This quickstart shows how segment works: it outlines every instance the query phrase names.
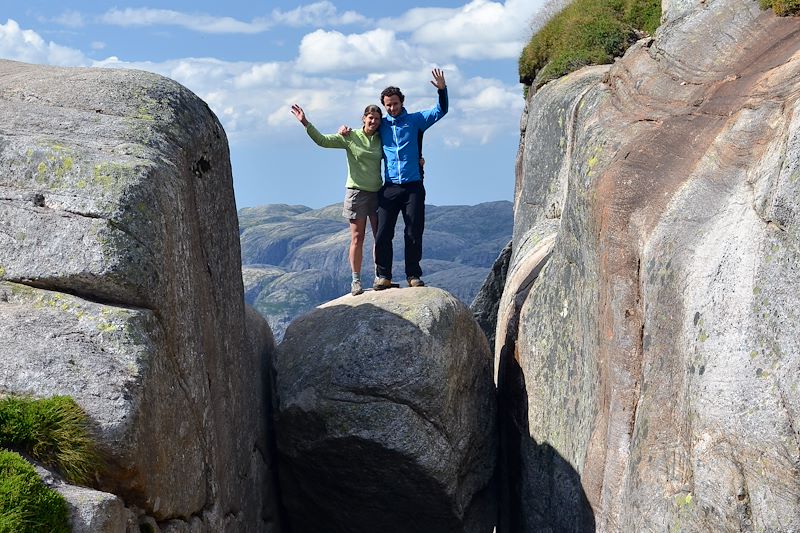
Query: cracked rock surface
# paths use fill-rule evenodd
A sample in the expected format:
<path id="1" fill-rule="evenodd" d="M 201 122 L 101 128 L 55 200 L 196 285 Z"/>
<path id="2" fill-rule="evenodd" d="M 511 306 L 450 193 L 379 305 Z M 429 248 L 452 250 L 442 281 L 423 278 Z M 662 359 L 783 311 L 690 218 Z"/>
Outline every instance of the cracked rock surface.
<path id="1" fill-rule="evenodd" d="M 514 250 L 498 322 L 497 345 L 500 398 L 509 398 L 505 413 L 509 462 L 505 480 L 520 488 L 505 503 L 519 522 L 506 531 L 544 529 L 618 531 L 672 530 L 783 531 L 800 529 L 800 343 L 799 297 L 800 260 L 800 20 L 776 17 L 750 0 L 665 1 L 663 23 L 653 39 L 639 42 L 611 67 L 588 68 L 542 87 L 528 102 L 515 211 Z"/>
<path id="2" fill-rule="evenodd" d="M 267 370 L 274 344 L 267 324 L 243 304 L 238 231 L 227 142 L 221 126 L 207 105 L 180 84 L 153 74 L 130 70 L 59 68 L 0 61 L 0 292 L 0 392 L 41 396 L 70 395 L 89 413 L 110 466 L 96 487 L 113 494 L 155 523 L 190 521 L 203 531 L 277 531 L 278 519 L 267 433 L 270 387 Z"/>
<path id="3" fill-rule="evenodd" d="M 294 532 L 366 532 L 383 531 L 492 532 L 495 516 L 494 492 L 491 485 L 496 455 L 495 416 L 495 392 L 491 377 L 491 358 L 486 339 L 466 306 L 444 290 L 425 287 L 368 291 L 356 297 L 347 296 L 334 300 L 295 320 L 288 328 L 277 358 L 278 417 L 277 428 L 282 491 Z"/>

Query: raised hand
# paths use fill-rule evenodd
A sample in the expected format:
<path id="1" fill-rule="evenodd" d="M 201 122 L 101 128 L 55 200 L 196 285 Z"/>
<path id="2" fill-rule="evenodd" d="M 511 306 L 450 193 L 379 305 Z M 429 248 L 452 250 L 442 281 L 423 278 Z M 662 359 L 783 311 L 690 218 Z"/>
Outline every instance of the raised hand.
<path id="1" fill-rule="evenodd" d="M 337 133 L 340 135 L 347 137 L 352 131 L 352 129 L 346 125 L 341 125 L 338 130 Z"/>
<path id="2" fill-rule="evenodd" d="M 303 109 L 297 104 L 293 104 L 291 107 L 291 111 L 297 119 L 303 126 L 307 126 L 308 122 Z"/>
<path id="3" fill-rule="evenodd" d="M 444 89 L 446 85 L 444 74 L 441 69 L 436 68 L 432 70 L 432 75 L 434 79 L 430 83 L 439 90 Z"/>

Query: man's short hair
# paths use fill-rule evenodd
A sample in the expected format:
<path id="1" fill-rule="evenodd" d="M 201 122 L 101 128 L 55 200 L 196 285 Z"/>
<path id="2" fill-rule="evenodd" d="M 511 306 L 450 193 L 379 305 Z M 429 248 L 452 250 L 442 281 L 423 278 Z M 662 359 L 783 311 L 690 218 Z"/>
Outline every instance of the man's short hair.
<path id="1" fill-rule="evenodd" d="M 398 96 L 402 104 L 404 101 L 404 96 L 399 87 L 389 86 L 382 91 L 380 97 L 381 104 L 384 104 L 384 97 L 389 96 Z"/>

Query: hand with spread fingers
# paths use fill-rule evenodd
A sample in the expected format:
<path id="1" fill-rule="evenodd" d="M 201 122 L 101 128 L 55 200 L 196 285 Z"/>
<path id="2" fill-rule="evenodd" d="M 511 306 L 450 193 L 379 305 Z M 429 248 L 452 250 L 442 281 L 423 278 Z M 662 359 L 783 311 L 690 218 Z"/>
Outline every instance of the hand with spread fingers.
<path id="1" fill-rule="evenodd" d="M 434 79 L 430 82 L 434 86 L 439 90 L 444 89 L 446 86 L 445 78 L 444 75 L 443 70 L 436 68 L 432 70 L 432 75 Z"/>
<path id="2" fill-rule="evenodd" d="M 308 126 L 308 121 L 306 117 L 303 109 L 297 104 L 293 104 L 291 107 L 291 111 L 297 119 L 304 126 Z"/>

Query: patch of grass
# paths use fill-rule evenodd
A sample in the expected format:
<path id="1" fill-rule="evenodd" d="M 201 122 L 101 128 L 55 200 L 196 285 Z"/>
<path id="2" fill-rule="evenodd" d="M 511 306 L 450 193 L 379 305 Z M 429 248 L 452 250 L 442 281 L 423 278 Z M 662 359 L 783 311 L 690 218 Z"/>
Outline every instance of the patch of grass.
<path id="1" fill-rule="evenodd" d="M 524 84 L 538 88 L 545 83 L 587 65 L 611 63 L 615 57 L 621 56 L 630 45 L 643 35 L 654 33 L 660 23 L 661 11 L 661 0 L 575 0 L 556 12 L 544 10 L 549 18 L 541 23 L 540 27 L 522 53 L 519 62 L 520 79 Z"/>
<path id="2" fill-rule="evenodd" d="M 70 398 L 64 395 L 45 399 L 36 399 L 24 397 L 8 397 L 0 399 L 0 446 L 21 451 L 45 465 L 58 471 L 70 483 L 87 484 L 91 481 L 101 466 L 100 456 L 89 431 L 88 418 L 81 408 Z"/>
<path id="3" fill-rule="evenodd" d="M 69 523 L 69 515 L 67 505 L 63 497 L 55 491 L 48 488 L 40 478 L 33 467 L 17 453 L 0 449 L 0 533 L 69 533 L 71 529 Z"/>
<path id="4" fill-rule="evenodd" d="M 760 7 L 763 9 L 767 9 L 772 8 L 775 14 L 780 16 L 795 15 L 800 15 L 800 0 L 759 0 Z"/>

